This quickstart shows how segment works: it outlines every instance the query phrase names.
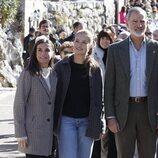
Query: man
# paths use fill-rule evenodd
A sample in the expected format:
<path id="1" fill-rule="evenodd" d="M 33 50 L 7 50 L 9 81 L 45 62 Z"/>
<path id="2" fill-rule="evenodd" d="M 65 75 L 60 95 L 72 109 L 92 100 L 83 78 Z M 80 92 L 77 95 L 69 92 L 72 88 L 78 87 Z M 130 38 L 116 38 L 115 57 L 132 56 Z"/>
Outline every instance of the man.
<path id="1" fill-rule="evenodd" d="M 25 62 L 25 61 L 29 56 L 29 45 L 30 41 L 34 39 L 35 35 L 35 30 L 32 26 L 29 30 L 29 34 L 24 38 L 24 46 L 23 44 L 24 48 L 23 58 L 24 62 Z"/>
<path id="2" fill-rule="evenodd" d="M 135 145 L 137 141 L 139 158 L 154 158 L 156 147 L 156 131 L 158 128 L 158 43 L 149 39 L 145 37 L 145 33 L 147 26 L 147 17 L 146 13 L 142 8 L 138 7 L 134 7 L 129 10 L 127 17 L 127 25 L 130 32 L 130 36 L 122 42 L 116 43 L 110 46 L 108 50 L 108 56 L 106 72 L 105 79 L 105 109 L 108 127 L 115 135 L 118 157 L 119 158 L 133 158 L 135 150 Z"/>
<path id="3" fill-rule="evenodd" d="M 153 39 L 157 41 L 158 41 L 158 29 L 155 29 L 153 32 Z"/>
<path id="4" fill-rule="evenodd" d="M 60 45 L 58 41 L 57 42 L 57 38 L 56 40 L 51 33 L 51 22 L 48 20 L 42 20 L 39 24 L 39 33 L 40 31 L 39 35 L 46 35 L 44 36 L 48 37 L 49 40 L 52 41 L 53 45 L 54 43 L 55 48 L 55 52 L 57 55 L 58 51 L 58 48 Z M 30 42 L 29 51 L 31 53 L 33 47 L 35 42 L 35 39 Z"/>
<path id="5" fill-rule="evenodd" d="M 75 37 L 75 35 L 78 31 L 83 29 L 83 24 L 82 23 L 77 21 L 77 23 L 76 21 L 73 25 L 73 31 L 70 35 L 69 37 L 68 35 L 68 37 L 63 40 L 65 41 L 73 41 Z"/>
<path id="6" fill-rule="evenodd" d="M 58 49 L 60 45 L 60 44 L 53 36 L 50 32 L 51 32 L 51 22 L 48 20 L 42 20 L 39 24 L 39 36 L 42 35 L 46 36 L 46 38 L 47 36 L 49 40 L 53 42 L 52 43 L 54 44 L 55 53 L 58 54 Z M 29 52 L 29 56 L 25 62 L 24 65 L 24 67 L 26 67 L 29 61 L 29 58 L 33 49 L 35 42 L 36 38 L 30 41 L 28 50 Z M 55 56 L 55 62 L 58 60 L 60 59 L 57 59 Z"/>

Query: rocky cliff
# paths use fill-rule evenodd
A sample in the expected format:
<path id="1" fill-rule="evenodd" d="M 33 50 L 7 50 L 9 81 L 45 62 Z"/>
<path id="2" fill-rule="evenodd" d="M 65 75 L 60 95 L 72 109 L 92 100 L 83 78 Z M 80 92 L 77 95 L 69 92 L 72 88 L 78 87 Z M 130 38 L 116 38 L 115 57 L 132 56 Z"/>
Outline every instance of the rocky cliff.
<path id="1" fill-rule="evenodd" d="M 0 87 L 16 87 L 17 80 L 19 75 L 23 68 L 22 58 L 22 54 L 23 50 L 22 43 L 21 44 L 19 33 L 11 34 L 13 33 L 9 32 L 6 34 L 0 27 Z"/>

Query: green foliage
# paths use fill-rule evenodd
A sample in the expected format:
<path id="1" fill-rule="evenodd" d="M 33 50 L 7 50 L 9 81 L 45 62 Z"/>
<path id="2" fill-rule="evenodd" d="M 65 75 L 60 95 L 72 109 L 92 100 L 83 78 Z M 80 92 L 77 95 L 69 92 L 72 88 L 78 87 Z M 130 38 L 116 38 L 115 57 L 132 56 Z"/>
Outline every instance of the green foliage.
<path id="1" fill-rule="evenodd" d="M 0 15 L 1 17 L 0 22 L 2 26 L 2 28 L 9 23 L 13 21 L 17 13 L 17 12 L 19 5 L 19 1 L 21 0 L 0 0 Z"/>

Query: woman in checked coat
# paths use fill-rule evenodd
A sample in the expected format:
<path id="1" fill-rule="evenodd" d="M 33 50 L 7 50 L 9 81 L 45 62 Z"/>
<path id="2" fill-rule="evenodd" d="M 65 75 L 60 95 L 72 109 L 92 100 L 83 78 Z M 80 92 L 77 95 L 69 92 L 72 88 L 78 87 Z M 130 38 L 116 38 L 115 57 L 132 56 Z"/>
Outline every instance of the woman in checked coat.
<path id="1" fill-rule="evenodd" d="M 14 102 L 14 109 L 15 137 L 17 138 L 19 150 L 25 153 L 27 158 L 48 158 L 52 153 L 53 131 L 53 120 L 54 102 L 55 98 L 56 90 L 57 79 L 56 74 L 53 68 L 54 58 L 54 48 L 51 42 L 44 36 L 41 36 L 36 39 L 35 45 L 30 59 L 30 62 L 27 68 L 23 70 L 18 81 L 18 84 Z"/>

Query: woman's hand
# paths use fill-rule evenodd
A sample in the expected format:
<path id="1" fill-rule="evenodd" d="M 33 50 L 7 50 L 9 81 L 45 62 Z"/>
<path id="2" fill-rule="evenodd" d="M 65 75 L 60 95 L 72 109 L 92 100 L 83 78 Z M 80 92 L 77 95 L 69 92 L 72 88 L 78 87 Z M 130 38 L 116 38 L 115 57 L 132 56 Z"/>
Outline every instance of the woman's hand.
<path id="1" fill-rule="evenodd" d="M 21 148 L 27 148 L 28 144 L 28 140 L 26 139 L 22 140 L 18 140 L 18 143 Z"/>

